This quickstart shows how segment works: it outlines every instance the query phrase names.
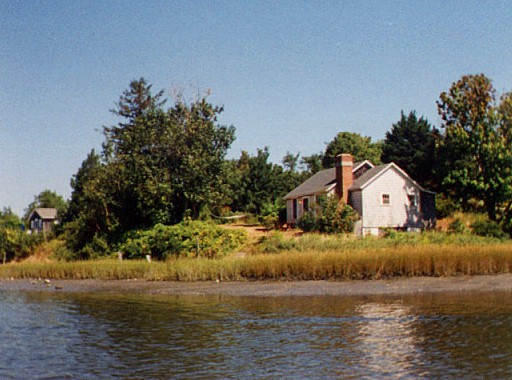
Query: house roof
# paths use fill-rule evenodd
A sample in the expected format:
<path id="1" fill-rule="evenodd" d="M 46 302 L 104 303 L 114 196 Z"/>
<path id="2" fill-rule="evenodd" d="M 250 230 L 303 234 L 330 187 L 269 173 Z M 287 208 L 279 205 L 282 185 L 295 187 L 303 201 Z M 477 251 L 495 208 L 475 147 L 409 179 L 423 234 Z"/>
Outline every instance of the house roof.
<path id="1" fill-rule="evenodd" d="M 57 218 L 57 209 L 53 208 L 35 208 L 30 215 L 29 219 L 31 219 L 35 213 L 36 214 L 39 215 L 40 218 L 46 220 L 53 220 Z"/>
<path id="2" fill-rule="evenodd" d="M 301 184 L 286 195 L 284 199 L 294 198 L 307 195 L 311 195 L 323 192 L 330 186 L 335 184 L 336 179 L 335 168 L 331 168 L 322 170 L 316 173 Z"/>
<path id="3" fill-rule="evenodd" d="M 331 168 L 322 170 L 316 173 L 301 184 L 286 195 L 285 195 L 284 199 L 287 199 L 316 194 L 327 191 L 330 186 L 335 185 L 336 179 L 336 175 L 335 168 Z M 365 164 L 373 167 L 373 164 L 367 160 L 363 161 L 354 163 L 352 171 L 354 172 L 358 169 Z"/>
<path id="4" fill-rule="evenodd" d="M 335 167 L 318 172 L 287 194 L 283 199 L 290 199 L 319 193 L 327 191 L 329 187 L 335 185 L 336 181 L 336 176 Z M 368 162 L 373 167 L 360 176 L 359 178 L 355 179 L 349 191 L 361 190 L 378 177 L 391 168 L 395 169 L 402 175 L 412 181 L 420 190 L 425 191 L 422 187 L 413 180 L 399 167 L 395 164 L 391 163 L 375 166 Z M 360 167 L 365 162 L 355 163 L 353 171 Z"/>
<path id="5" fill-rule="evenodd" d="M 404 171 L 394 163 L 389 163 L 376 166 L 372 168 L 366 172 L 354 181 L 352 185 L 349 189 L 349 191 L 361 190 L 381 175 L 388 170 L 392 168 L 396 170 L 401 175 L 409 180 L 420 190 L 424 191 L 424 189 L 417 183 Z"/>

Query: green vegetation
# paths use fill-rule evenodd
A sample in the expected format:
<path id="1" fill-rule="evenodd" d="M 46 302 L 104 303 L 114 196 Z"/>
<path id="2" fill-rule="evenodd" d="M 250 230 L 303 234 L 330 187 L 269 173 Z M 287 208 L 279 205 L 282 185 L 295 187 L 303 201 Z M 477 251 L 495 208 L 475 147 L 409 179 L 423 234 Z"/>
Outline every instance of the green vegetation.
<path id="1" fill-rule="evenodd" d="M 370 138 L 351 132 L 338 132 L 323 152 L 304 157 L 288 151 L 280 164 L 271 163 L 268 147 L 257 149 L 255 156 L 243 151 L 238 159 L 226 159 L 227 152 L 235 138 L 235 127 L 218 124 L 223 108 L 209 103 L 205 94 L 188 103 L 179 93 L 170 107 L 163 91 L 155 93 L 145 79 L 134 80 L 122 94 L 112 111 L 119 119 L 117 124 L 103 128 L 104 140 L 101 152 L 91 151 L 71 180 L 72 194 L 68 202 L 51 190 L 41 192 L 28 207 L 26 217 L 34 207 L 56 207 L 62 220 L 55 234 L 65 243 L 54 250 L 55 257 L 62 261 L 107 258 L 121 250 L 127 258 L 136 260 L 148 254 L 161 261 L 191 256 L 197 259 L 226 257 L 221 260 L 230 261 L 229 254 L 242 245 L 245 238 L 232 231 L 226 232 L 208 221 L 226 216 L 243 215 L 269 229 L 283 227 L 286 210 L 282 197 L 312 174 L 333 165 L 334 157 L 341 153 L 351 153 L 356 161 L 367 159 L 375 163 L 394 161 L 423 185 L 437 192 L 436 201 L 439 217 L 449 217 L 448 235 L 403 235 L 388 230 L 388 238 L 376 244 L 367 239 L 348 241 L 354 251 L 358 246 L 372 250 L 379 245 L 415 244 L 440 245 L 494 244 L 494 241 L 474 241 L 476 235 L 502 239 L 512 234 L 512 93 L 504 93 L 498 97 L 490 79 L 481 74 L 463 76 L 446 91 L 441 93 L 437 105 L 442 121 L 438 131 L 413 110 L 407 115 L 402 111 L 400 119 L 392 125 L 384 141 L 372 142 Z M 29 236 L 23 232 L 23 221 L 5 209 L 0 215 L 0 259 L 4 261 L 19 260 L 34 254 L 38 245 L 49 236 Z M 351 230 L 356 217 L 351 208 L 332 198 L 311 206 L 312 210 L 299 223 L 303 230 L 334 234 Z M 312 237 L 290 240 L 277 236 L 263 241 L 258 245 L 264 252 L 280 252 L 287 250 L 307 251 L 303 244 Z M 486 214 L 471 221 L 453 215 L 460 212 Z M 323 243 L 333 247 L 336 252 L 346 249 L 328 238 L 322 238 Z M 323 248 L 316 247 L 309 250 L 323 252 Z M 446 243 L 459 238 L 459 244 Z"/>
<path id="2" fill-rule="evenodd" d="M 19 217 L 12 213 L 10 209 L 4 209 L 0 214 L 0 262 L 5 263 L 9 261 L 22 259 L 28 257 L 33 251 L 37 245 L 43 241 L 45 237 L 42 235 L 29 235 L 24 230 L 24 226 Z"/>
<path id="3" fill-rule="evenodd" d="M 473 235 L 456 235 L 435 233 L 425 234 L 413 234 L 397 233 L 381 239 L 369 238 L 359 239 L 312 234 L 305 235 L 300 238 L 285 238 L 281 233 L 273 233 L 259 243 L 258 248 L 266 252 L 275 251 L 280 253 L 257 253 L 244 257 L 232 255 L 218 259 L 196 258 L 173 258 L 163 261 L 126 260 L 120 261 L 111 259 L 65 262 L 25 262 L 0 266 L 0 278 L 100 279 L 129 279 L 195 281 L 276 280 L 318 280 L 375 279 L 399 276 L 443 276 L 512 273 L 512 243 L 490 238 L 483 238 Z"/>
<path id="4" fill-rule="evenodd" d="M 323 233 L 335 234 L 342 233 L 351 233 L 354 228 L 354 223 L 358 220 L 358 216 L 352 207 L 341 202 L 335 197 L 322 196 L 317 198 L 317 205 L 313 205 L 310 211 L 303 215 L 303 216 L 299 221 L 298 226 L 305 232 L 310 232 L 315 231 Z"/>
<path id="5" fill-rule="evenodd" d="M 246 239 L 246 235 L 244 231 L 240 230 L 230 230 L 224 229 L 214 224 L 200 221 L 186 221 L 179 224 L 171 226 L 157 225 L 151 229 L 146 231 L 139 231 L 131 234 L 119 247 L 119 251 L 123 253 L 127 259 L 139 259 L 148 255 L 159 260 L 165 260 L 170 257 L 192 257 L 215 258 L 221 257 L 231 253 L 245 243 Z"/>
<path id="6" fill-rule="evenodd" d="M 439 132 L 431 127 L 427 120 L 422 117 L 418 119 L 414 111 L 407 116 L 402 111 L 400 120 L 392 126 L 390 131 L 386 132 L 386 136 L 382 146 L 382 161 L 385 163 L 393 162 L 408 173 L 411 177 L 424 186 L 427 186 L 436 188 L 434 175 L 435 159 L 435 139 Z"/>
<path id="7" fill-rule="evenodd" d="M 380 142 L 374 143 L 372 142 L 370 137 L 363 136 L 357 133 L 349 132 L 340 132 L 335 137 L 327 146 L 322 159 L 322 164 L 323 168 L 330 168 L 334 166 L 335 157 L 339 154 L 344 153 L 351 153 L 355 162 L 368 160 L 376 165 L 381 163 L 382 148 Z"/>
<path id="8" fill-rule="evenodd" d="M 439 141 L 439 156 L 438 169 L 443 192 L 448 195 L 465 210 L 470 210 L 473 199 L 482 202 L 489 219 L 493 221 L 503 222 L 511 218 L 512 188 L 512 136 L 510 106 L 511 94 L 504 94 L 499 104 L 497 103 L 492 82 L 484 74 L 464 76 L 450 87 L 449 92 L 443 92 L 437 104 L 443 122 L 441 126 L 446 131 Z"/>

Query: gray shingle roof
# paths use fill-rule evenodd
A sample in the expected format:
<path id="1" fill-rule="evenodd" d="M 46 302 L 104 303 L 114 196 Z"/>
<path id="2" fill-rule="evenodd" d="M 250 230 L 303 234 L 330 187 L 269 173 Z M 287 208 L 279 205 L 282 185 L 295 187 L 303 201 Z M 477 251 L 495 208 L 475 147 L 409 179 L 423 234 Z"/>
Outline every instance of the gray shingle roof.
<path id="1" fill-rule="evenodd" d="M 317 194 L 326 191 L 327 188 L 335 184 L 336 178 L 335 168 L 323 170 L 315 174 L 307 180 L 286 195 L 283 199 L 288 199 L 310 195 Z M 404 175 L 410 178 L 405 172 L 393 163 L 389 163 L 372 167 L 358 178 L 354 180 L 353 184 L 349 189 L 349 191 L 360 190 L 370 181 L 391 167 L 394 167 Z M 357 168 L 361 163 L 355 163 L 353 168 Z M 421 191 L 423 189 L 413 181 Z"/>
<path id="2" fill-rule="evenodd" d="M 51 220 L 56 219 L 57 215 L 57 209 L 53 208 L 37 208 L 32 211 L 31 216 L 35 213 L 37 213 L 41 219 L 45 219 L 45 220 L 49 219 Z"/>
<path id="3" fill-rule="evenodd" d="M 286 195 L 284 199 L 294 198 L 307 195 L 311 195 L 319 193 L 325 191 L 327 188 L 335 183 L 335 168 L 331 168 L 322 170 L 316 173 L 301 184 Z"/>

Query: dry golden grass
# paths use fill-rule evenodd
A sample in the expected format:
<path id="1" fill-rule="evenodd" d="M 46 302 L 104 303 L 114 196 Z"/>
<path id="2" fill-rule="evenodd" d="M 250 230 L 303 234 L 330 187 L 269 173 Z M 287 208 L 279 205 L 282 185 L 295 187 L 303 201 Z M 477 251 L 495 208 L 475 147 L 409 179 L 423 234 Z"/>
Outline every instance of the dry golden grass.
<path id="1" fill-rule="evenodd" d="M 70 262 L 46 261 L 13 263 L 0 266 L 0 278 L 96 279 L 107 280 L 132 279 L 190 281 L 206 281 L 219 280 L 223 281 L 246 280 L 312 280 L 375 279 L 402 276 L 443 276 L 497 274 L 512 272 L 512 242 L 480 245 L 454 245 L 432 244 L 414 246 L 382 247 L 359 249 L 333 249 L 321 251 L 299 250 L 294 249 L 283 253 L 273 254 L 257 254 L 244 257 L 233 256 L 220 259 L 175 259 L 164 262 L 101 260 Z"/>

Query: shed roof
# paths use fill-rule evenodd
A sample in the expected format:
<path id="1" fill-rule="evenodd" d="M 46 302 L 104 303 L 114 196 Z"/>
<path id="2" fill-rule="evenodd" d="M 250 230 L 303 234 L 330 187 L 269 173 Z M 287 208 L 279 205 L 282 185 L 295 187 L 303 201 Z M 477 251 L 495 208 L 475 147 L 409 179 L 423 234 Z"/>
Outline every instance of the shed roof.
<path id="1" fill-rule="evenodd" d="M 30 215 L 29 219 L 31 219 L 36 213 L 41 219 L 46 220 L 53 220 L 57 218 L 57 209 L 53 208 L 35 208 Z"/>

